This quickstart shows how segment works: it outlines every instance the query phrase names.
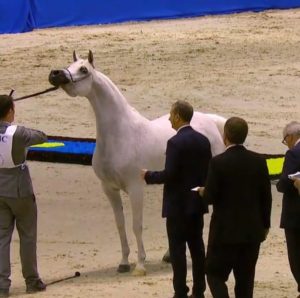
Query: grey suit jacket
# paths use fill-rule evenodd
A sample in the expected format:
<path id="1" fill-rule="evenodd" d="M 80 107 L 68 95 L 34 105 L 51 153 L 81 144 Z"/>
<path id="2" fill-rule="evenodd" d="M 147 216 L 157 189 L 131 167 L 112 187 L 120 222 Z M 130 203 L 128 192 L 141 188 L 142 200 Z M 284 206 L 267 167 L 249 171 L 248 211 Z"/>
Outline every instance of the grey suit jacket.
<path id="1" fill-rule="evenodd" d="M 11 198 L 16 198 L 29 197 L 34 194 L 33 190 L 32 183 L 28 167 L 25 163 L 25 165 L 19 166 L 15 168 L 0 168 L 0 197 Z M 12 156 L 13 160 L 16 165 L 24 163 L 26 159 L 27 152 L 27 148 L 33 145 L 39 144 L 47 141 L 47 136 L 42 132 L 37 130 L 31 129 L 26 128 L 22 126 L 18 126 L 13 138 L 12 151 Z M 0 133 L 4 133 L 9 125 L 12 124 L 6 122 L 0 121 Z"/>

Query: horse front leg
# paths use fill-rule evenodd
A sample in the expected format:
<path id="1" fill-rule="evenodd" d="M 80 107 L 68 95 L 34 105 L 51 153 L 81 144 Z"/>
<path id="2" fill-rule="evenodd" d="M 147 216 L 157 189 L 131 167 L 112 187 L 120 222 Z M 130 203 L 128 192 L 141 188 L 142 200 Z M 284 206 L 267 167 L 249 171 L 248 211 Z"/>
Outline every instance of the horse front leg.
<path id="1" fill-rule="evenodd" d="M 138 184 L 138 185 L 131 186 L 128 193 L 131 201 L 132 214 L 133 226 L 133 231 L 135 235 L 137 243 L 138 254 L 138 258 L 136 266 L 132 273 L 135 276 L 139 276 L 146 275 L 146 270 L 144 265 L 146 257 L 142 236 L 143 228 L 143 189 L 142 185 Z"/>
<path id="2" fill-rule="evenodd" d="M 103 189 L 109 200 L 113 210 L 117 227 L 119 234 L 121 244 L 122 252 L 122 259 L 118 267 L 117 271 L 120 273 L 129 272 L 130 270 L 130 265 L 128 259 L 130 251 L 127 238 L 125 226 L 125 219 L 123 211 L 123 207 L 121 198 L 120 194 L 120 190 L 117 190 L 110 187 L 104 183 L 102 183 Z"/>

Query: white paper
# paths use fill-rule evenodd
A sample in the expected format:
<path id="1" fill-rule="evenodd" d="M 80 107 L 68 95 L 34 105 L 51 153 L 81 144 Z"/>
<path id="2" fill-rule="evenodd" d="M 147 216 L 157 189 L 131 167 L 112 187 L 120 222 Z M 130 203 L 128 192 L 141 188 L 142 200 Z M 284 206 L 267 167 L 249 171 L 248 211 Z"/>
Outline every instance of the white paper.
<path id="1" fill-rule="evenodd" d="M 296 178 L 300 178 L 300 171 L 297 172 L 289 175 L 288 176 L 289 179 Z"/>
<path id="2" fill-rule="evenodd" d="M 192 188 L 191 191 L 199 191 L 200 187 L 201 186 L 199 186 Z"/>

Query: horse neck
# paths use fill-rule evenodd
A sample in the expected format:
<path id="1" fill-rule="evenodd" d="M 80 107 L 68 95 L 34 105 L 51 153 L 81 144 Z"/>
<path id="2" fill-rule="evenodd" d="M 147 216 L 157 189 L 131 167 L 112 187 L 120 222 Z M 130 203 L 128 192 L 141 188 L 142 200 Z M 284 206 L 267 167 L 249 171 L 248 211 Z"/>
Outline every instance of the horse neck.
<path id="1" fill-rule="evenodd" d="M 92 90 L 87 97 L 92 105 L 95 115 L 96 119 L 97 131 L 97 135 L 101 135 L 101 138 L 105 137 L 105 135 L 112 135 L 117 131 L 121 131 L 131 127 L 137 122 L 141 122 L 141 123 L 149 121 L 138 113 L 135 109 L 130 106 L 125 98 L 117 87 L 110 79 L 100 72 L 96 72 L 96 74 L 94 77 L 94 81 Z"/>

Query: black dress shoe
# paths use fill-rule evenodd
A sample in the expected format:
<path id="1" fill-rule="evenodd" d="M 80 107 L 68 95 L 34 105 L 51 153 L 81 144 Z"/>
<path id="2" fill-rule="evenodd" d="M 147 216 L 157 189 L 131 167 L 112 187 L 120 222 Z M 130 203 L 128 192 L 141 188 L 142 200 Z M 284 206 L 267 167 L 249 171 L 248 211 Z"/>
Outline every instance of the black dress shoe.
<path id="1" fill-rule="evenodd" d="M 29 293 L 33 293 L 42 291 L 46 290 L 46 285 L 41 279 L 37 279 L 39 280 L 36 280 L 31 283 L 26 285 L 26 292 Z"/>
<path id="2" fill-rule="evenodd" d="M 171 263 L 171 259 L 170 255 L 166 254 L 165 254 L 162 259 L 163 262 L 167 263 Z"/>
<path id="3" fill-rule="evenodd" d="M 0 289 L 0 297 L 9 297 L 9 289 Z"/>

